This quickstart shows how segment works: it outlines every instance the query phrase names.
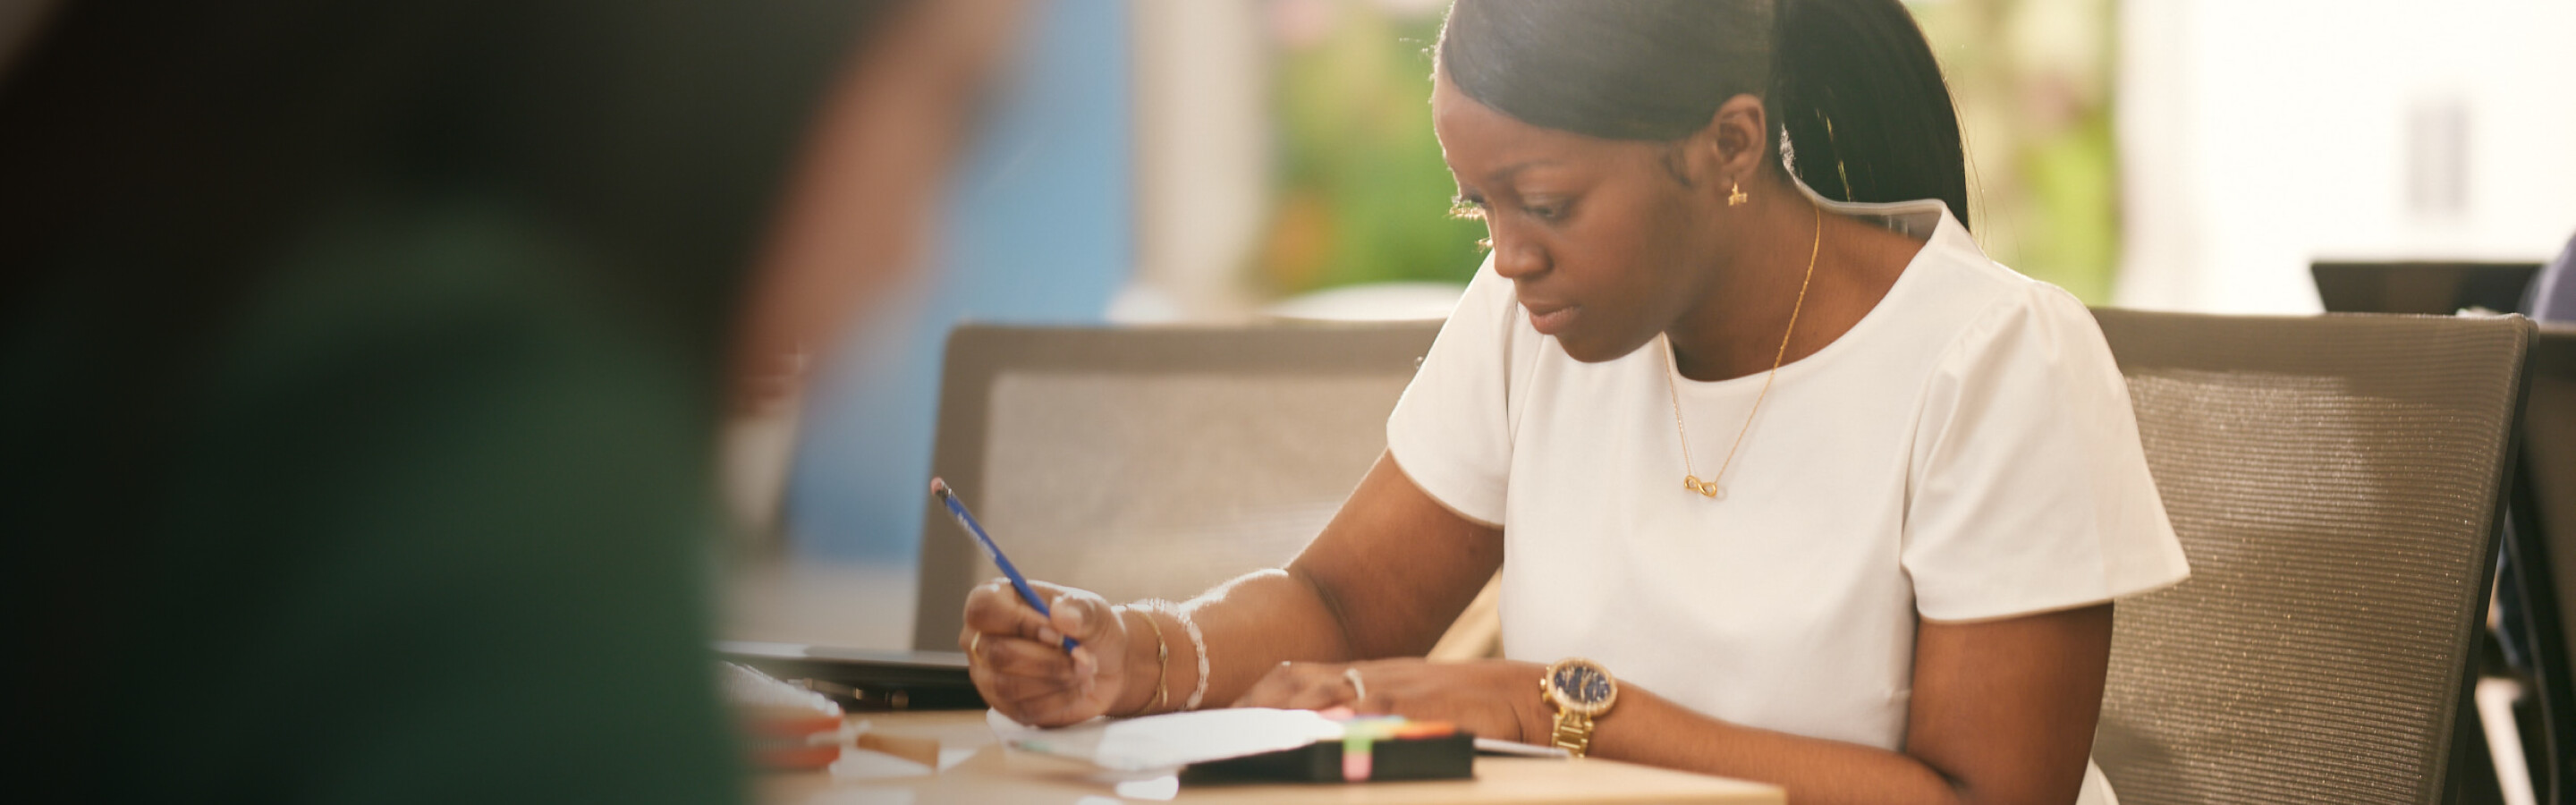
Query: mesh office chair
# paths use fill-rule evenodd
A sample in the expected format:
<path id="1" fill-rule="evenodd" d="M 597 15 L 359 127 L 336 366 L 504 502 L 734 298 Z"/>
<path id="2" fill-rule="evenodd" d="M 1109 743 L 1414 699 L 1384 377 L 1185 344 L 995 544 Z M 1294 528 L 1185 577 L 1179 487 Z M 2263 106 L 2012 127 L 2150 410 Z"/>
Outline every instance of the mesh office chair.
<path id="1" fill-rule="evenodd" d="M 2459 714 L 2467 698 L 2472 645 L 2485 612 L 2506 466 L 2532 326 L 2527 320 L 2372 316 L 2305 318 L 2214 317 L 2101 309 L 2096 315 L 2130 387 L 2147 458 L 2195 574 L 2183 585 L 2122 602 L 2094 754 L 2127 805 L 2235 802 L 2430 803 L 2448 796 Z"/>
<path id="2" fill-rule="evenodd" d="M 965 326 L 951 332 L 932 472 L 951 483 L 1026 576 L 1094 590 L 1114 602 L 1151 597 L 1183 599 L 1245 572 L 1283 564 L 1319 533 L 1385 446 L 1385 420 L 1436 335 L 1439 321 L 1422 322 L 1126 329 Z M 999 572 L 956 533 L 955 523 L 925 497 L 922 572 L 914 642 L 921 649 L 954 650 L 966 591 Z"/>
<path id="3" fill-rule="evenodd" d="M 2512 492 L 2513 534 L 2507 545 L 2518 568 L 2549 568 L 2549 573 L 2525 573 L 2519 584 L 2531 625 L 2527 651 L 2539 692 L 2537 717 L 2525 725 L 2522 737 L 2540 802 L 2562 802 L 2576 795 L 2567 778 L 2576 761 L 2576 705 L 2576 671 L 2571 673 L 2568 626 L 2576 625 L 2576 326 L 2545 327 L 2533 342 L 2528 397 L 2524 409 L 2521 450 Z"/>

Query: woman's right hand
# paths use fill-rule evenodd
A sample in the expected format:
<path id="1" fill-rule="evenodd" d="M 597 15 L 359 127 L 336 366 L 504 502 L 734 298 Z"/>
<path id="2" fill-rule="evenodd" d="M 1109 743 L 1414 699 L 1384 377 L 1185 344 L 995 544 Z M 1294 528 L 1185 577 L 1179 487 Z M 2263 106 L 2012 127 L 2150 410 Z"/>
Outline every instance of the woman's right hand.
<path id="1" fill-rule="evenodd" d="M 973 589 L 967 598 L 959 647 L 968 654 L 970 675 L 986 702 L 1016 722 L 1041 727 L 1065 726 L 1113 712 L 1124 714 L 1148 704 L 1128 695 L 1135 669 L 1128 658 L 1132 641 L 1124 619 L 1099 594 L 1031 580 L 1030 585 L 1049 606 L 1051 615 L 1042 615 L 1020 598 L 1008 579 L 996 578 Z M 1063 636 L 1072 636 L 1080 645 L 1069 653 L 1061 646 Z M 1149 677 L 1154 668 L 1141 669 Z"/>

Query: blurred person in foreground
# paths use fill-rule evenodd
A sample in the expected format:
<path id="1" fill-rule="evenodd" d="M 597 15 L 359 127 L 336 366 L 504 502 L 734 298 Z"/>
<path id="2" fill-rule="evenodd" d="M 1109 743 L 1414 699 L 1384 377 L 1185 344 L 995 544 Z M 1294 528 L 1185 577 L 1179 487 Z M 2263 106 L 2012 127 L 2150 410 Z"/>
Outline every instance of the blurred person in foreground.
<path id="1" fill-rule="evenodd" d="M 1010 28 L 1013 0 L 381 3 L 269 0 L 218 4 L 61 2 L 0 63 L 0 490 L 0 555 L 10 651 L 11 788 L 79 791 L 83 801 L 713 802 L 741 796 L 707 647 L 710 536 L 722 529 L 710 468 L 718 418 L 787 392 L 776 376 L 798 345 L 828 343 L 840 317 L 890 282 L 923 238 L 941 174 Z"/>
<path id="2" fill-rule="evenodd" d="M 1434 54 L 1433 122 L 1465 214 L 1488 226 L 1491 251 L 1388 420 L 1388 449 L 1313 543 L 1284 568 L 1245 575 L 1187 603 L 1112 606 L 1096 594 L 1049 585 L 1051 618 L 994 583 L 970 592 L 959 642 L 987 699 L 1006 715 L 1040 725 L 1207 706 L 1338 707 L 1452 722 L 1479 735 L 1779 784 L 1799 803 L 2103 803 L 2113 794 L 2089 757 L 2107 670 L 2115 598 L 2176 584 L 2189 572 L 2146 466 L 2124 382 L 2090 313 L 2074 296 L 1995 264 L 1972 240 L 1957 116 L 1927 42 L 1899 0 L 1457 0 Z M 1434 663 L 1422 657 L 1499 569 L 1503 659 Z"/>

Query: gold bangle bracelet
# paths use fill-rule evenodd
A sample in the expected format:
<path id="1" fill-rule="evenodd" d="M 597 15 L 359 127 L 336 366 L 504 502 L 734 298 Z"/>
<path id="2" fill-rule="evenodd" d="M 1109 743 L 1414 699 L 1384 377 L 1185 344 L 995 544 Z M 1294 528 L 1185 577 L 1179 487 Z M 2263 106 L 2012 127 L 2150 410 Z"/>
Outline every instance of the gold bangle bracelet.
<path id="1" fill-rule="evenodd" d="M 1139 716 L 1161 711 L 1168 702 L 1168 670 L 1169 648 L 1159 624 L 1154 618 L 1150 607 L 1130 607 L 1122 605 L 1121 609 L 1136 612 L 1144 617 L 1154 635 L 1156 647 L 1158 673 L 1155 696 L 1139 710 L 1131 713 L 1127 717 Z"/>

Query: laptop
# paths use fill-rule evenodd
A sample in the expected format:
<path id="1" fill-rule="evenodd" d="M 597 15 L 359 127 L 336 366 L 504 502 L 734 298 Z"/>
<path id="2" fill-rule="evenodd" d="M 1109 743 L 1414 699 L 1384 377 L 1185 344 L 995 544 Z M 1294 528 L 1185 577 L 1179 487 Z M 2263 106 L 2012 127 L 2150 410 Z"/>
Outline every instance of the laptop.
<path id="1" fill-rule="evenodd" d="M 849 711 L 981 709 L 987 706 L 968 676 L 966 657 L 963 653 L 928 651 L 886 651 L 819 645 L 755 641 L 719 640 L 714 646 L 720 657 L 827 696 Z"/>
<path id="2" fill-rule="evenodd" d="M 2464 309 L 2481 309 L 2498 313 L 2515 313 L 2540 264 L 2524 262 L 2356 262 L 2324 261 L 2312 263 L 2311 272 L 2326 312 L 2450 315 Z"/>

